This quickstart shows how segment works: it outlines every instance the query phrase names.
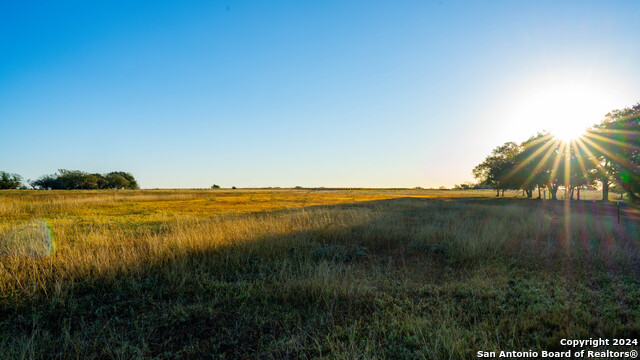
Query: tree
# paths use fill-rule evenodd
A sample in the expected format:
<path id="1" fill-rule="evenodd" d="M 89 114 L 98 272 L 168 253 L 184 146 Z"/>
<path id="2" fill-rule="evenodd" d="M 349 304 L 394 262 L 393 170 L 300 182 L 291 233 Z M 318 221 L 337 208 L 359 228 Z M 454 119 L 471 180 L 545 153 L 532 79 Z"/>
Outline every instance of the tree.
<path id="1" fill-rule="evenodd" d="M 222 187 L 218 186 L 220 185 L 214 184 L 211 186 L 211 189 L 219 189 Z"/>
<path id="2" fill-rule="evenodd" d="M 0 189 L 17 189 L 21 187 L 22 182 L 22 178 L 20 175 L 13 173 L 9 173 L 4 171 L 0 171 Z"/>
<path id="3" fill-rule="evenodd" d="M 107 188 L 114 189 L 138 189 L 139 187 L 136 181 L 133 176 L 129 173 L 125 172 L 112 172 L 105 175 L 105 177 L 108 183 Z"/>
<path id="4" fill-rule="evenodd" d="M 607 201 L 610 187 L 614 186 L 618 189 L 622 189 L 634 202 L 640 200 L 640 102 L 632 107 L 613 111 L 606 115 L 602 123 L 594 126 L 586 135 L 576 141 L 564 142 L 554 139 L 549 133 L 540 133 L 530 138 L 519 146 L 511 141 L 497 148 L 480 164 L 475 167 L 473 171 L 475 177 L 481 180 L 481 184 L 490 186 L 497 190 L 497 195 L 506 188 L 521 188 L 530 199 L 533 190 L 537 187 L 539 195 L 543 187 L 548 188 L 552 199 L 557 199 L 558 188 L 564 187 L 567 194 L 566 199 L 580 198 L 580 190 L 584 187 L 591 187 L 598 182 L 602 185 L 603 200 Z"/>
<path id="5" fill-rule="evenodd" d="M 542 162 L 543 173 L 546 174 L 542 177 L 547 181 L 547 186 L 553 200 L 557 200 L 557 193 L 560 186 L 564 186 L 565 192 L 570 196 L 565 196 L 565 200 L 571 200 L 574 190 L 583 186 L 590 184 L 591 178 L 587 166 L 584 162 L 583 154 L 578 151 L 576 144 L 554 140 L 551 145 L 548 160 Z"/>
<path id="6" fill-rule="evenodd" d="M 613 162 L 601 150 L 608 151 L 596 144 L 602 140 L 596 138 L 599 138 L 597 126 L 593 129 L 588 130 L 584 137 L 578 143 L 585 156 L 584 160 L 595 168 L 594 174 L 590 174 L 601 184 L 602 198 L 603 201 L 609 201 L 609 193 L 611 186 L 615 184 L 617 175 L 616 174 L 616 169 Z"/>
<path id="7" fill-rule="evenodd" d="M 531 137 L 519 146 L 511 141 L 495 149 L 485 161 L 474 169 L 474 175 L 497 189 L 504 189 L 508 188 L 521 189 L 526 193 L 528 198 L 532 198 L 534 189 L 538 187 L 538 197 L 541 198 L 541 188 L 548 188 L 552 199 L 557 199 L 558 189 L 563 185 L 572 195 L 574 190 L 590 183 L 592 178 L 581 158 L 583 154 L 579 151 L 576 144 L 560 142 L 547 133 L 543 132 Z"/>
<path id="8" fill-rule="evenodd" d="M 87 174 L 78 170 L 74 170 L 58 169 L 59 175 L 56 177 L 61 184 L 62 189 L 66 189 L 70 190 L 77 189 L 87 189 L 84 187 L 85 183 L 85 178 Z"/>
<path id="9" fill-rule="evenodd" d="M 541 188 L 546 187 L 547 181 L 547 169 L 543 166 L 549 157 L 552 144 L 552 138 L 549 133 L 543 132 L 531 137 L 520 145 L 521 151 L 516 155 L 514 160 L 517 165 L 510 176 L 513 177 L 512 182 L 518 184 L 520 188 L 526 191 L 528 198 L 531 198 L 533 190 L 538 187 L 538 198 L 541 198 Z"/>
<path id="10" fill-rule="evenodd" d="M 583 187 L 588 187 L 594 184 L 597 179 L 597 173 L 595 164 L 591 161 L 589 161 L 589 153 L 585 149 L 580 147 L 577 141 L 572 141 L 565 150 L 565 159 L 567 168 L 564 169 L 565 173 L 565 183 L 565 187 L 567 187 L 569 192 L 569 199 L 573 199 L 574 193 L 577 189 L 576 200 L 580 200 L 580 189 Z"/>
<path id="11" fill-rule="evenodd" d="M 623 189 L 633 201 L 637 201 L 640 191 L 640 102 L 632 107 L 619 110 L 614 110 L 605 116 L 603 122 L 595 126 L 587 135 L 584 140 L 585 144 L 597 163 L 603 190 L 603 199 L 608 199 L 608 193 L 610 185 L 614 184 Z"/>
<path id="12" fill-rule="evenodd" d="M 480 185 L 494 188 L 497 192 L 496 196 L 500 196 L 500 189 L 503 197 L 505 189 L 514 188 L 514 184 L 510 175 L 517 165 L 515 161 L 517 155 L 520 151 L 520 147 L 515 142 L 508 142 L 496 148 L 495 148 L 485 161 L 478 165 L 473 170 L 473 176 L 480 181 Z"/>
<path id="13" fill-rule="evenodd" d="M 77 170 L 71 170 L 61 169 L 55 174 L 43 176 L 36 180 L 31 182 L 31 186 L 37 189 L 58 189 L 63 190 L 86 189 L 138 189 L 138 185 L 136 180 L 130 173 L 124 172 L 112 172 L 104 175 L 96 173 L 91 174 Z"/>
<path id="14" fill-rule="evenodd" d="M 109 187 L 109 182 L 106 178 L 106 176 L 98 173 L 95 173 L 90 175 L 96 178 L 95 184 L 97 189 L 108 189 Z"/>
<path id="15" fill-rule="evenodd" d="M 576 143 L 568 143 L 559 141 L 547 133 L 539 133 L 522 144 L 523 151 L 516 158 L 517 170 L 514 176 L 515 182 L 528 191 L 532 191 L 533 188 L 538 187 L 539 197 L 541 188 L 546 187 L 549 191 L 552 199 L 556 200 L 558 189 L 562 186 L 572 195 L 574 190 L 588 184 L 591 179 L 582 158 L 583 154 L 579 150 Z M 568 200 L 573 197 L 569 195 Z"/>
<path id="16" fill-rule="evenodd" d="M 45 175 L 35 180 L 30 182 L 31 186 L 36 189 L 46 190 L 57 189 L 63 189 L 56 175 Z"/>

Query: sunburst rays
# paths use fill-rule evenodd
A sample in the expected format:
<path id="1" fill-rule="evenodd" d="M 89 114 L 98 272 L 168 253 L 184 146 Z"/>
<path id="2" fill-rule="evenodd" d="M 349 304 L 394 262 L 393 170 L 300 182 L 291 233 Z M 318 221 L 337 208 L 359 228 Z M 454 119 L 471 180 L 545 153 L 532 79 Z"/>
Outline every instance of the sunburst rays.
<path id="1" fill-rule="evenodd" d="M 565 199 L 572 200 L 576 189 L 579 200 L 582 187 L 597 188 L 600 182 L 602 187 L 603 200 L 608 200 L 608 188 L 626 193 L 632 201 L 638 200 L 640 191 L 640 102 L 632 107 L 613 111 L 607 114 L 602 122 L 589 128 L 581 135 L 569 140 L 562 137 L 563 133 L 540 133 L 519 145 L 510 141 L 494 149 L 491 155 L 474 169 L 474 175 L 484 183 L 498 190 L 515 189 L 526 191 L 528 197 L 532 197 L 532 190 L 537 187 L 541 198 L 540 190 L 545 188 L 550 191 L 552 199 L 557 199 L 558 190 L 564 188 Z M 571 131 L 576 130 L 577 126 L 572 126 Z M 571 114 L 574 119 L 576 114 Z"/>
<path id="2" fill-rule="evenodd" d="M 570 141 L 564 141 L 550 134 L 540 134 L 538 138 L 534 138 L 521 145 L 521 151 L 514 167 L 503 176 L 498 182 L 498 187 L 506 184 L 517 176 L 521 176 L 520 184 L 523 189 L 529 188 L 532 184 L 549 188 L 555 192 L 560 187 L 569 188 L 579 186 L 608 177 L 615 183 L 621 183 L 622 179 L 611 172 L 611 168 L 602 163 L 604 158 L 613 163 L 628 167 L 638 166 L 607 148 L 614 147 L 632 151 L 640 151 L 640 144 L 619 140 L 614 137 L 638 137 L 640 132 L 605 129 L 590 129 L 587 133 Z"/>

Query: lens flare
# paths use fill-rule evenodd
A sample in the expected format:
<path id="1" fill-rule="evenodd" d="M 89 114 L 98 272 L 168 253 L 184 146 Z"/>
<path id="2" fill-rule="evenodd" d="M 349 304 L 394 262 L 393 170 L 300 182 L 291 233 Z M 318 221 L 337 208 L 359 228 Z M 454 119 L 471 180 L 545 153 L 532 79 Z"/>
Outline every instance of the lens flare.
<path id="1" fill-rule="evenodd" d="M 3 234 L 0 234 L 0 254 L 31 257 L 44 257 L 52 255 L 55 251 L 55 242 L 50 223 L 45 218 L 39 218 L 31 221 L 25 224 L 18 226 Z"/>

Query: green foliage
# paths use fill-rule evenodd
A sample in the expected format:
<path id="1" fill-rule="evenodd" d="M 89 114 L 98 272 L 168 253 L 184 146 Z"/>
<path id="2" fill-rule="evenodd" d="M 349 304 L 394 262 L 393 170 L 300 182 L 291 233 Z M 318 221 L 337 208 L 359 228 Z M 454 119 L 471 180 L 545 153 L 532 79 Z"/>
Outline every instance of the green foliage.
<path id="1" fill-rule="evenodd" d="M 606 115 L 604 121 L 587 134 L 585 141 L 591 151 L 602 165 L 600 171 L 602 179 L 618 186 L 624 190 L 632 200 L 637 200 L 640 193 L 640 102 L 632 107 L 613 111 Z"/>
<path id="2" fill-rule="evenodd" d="M 595 186 L 598 182 L 602 188 L 603 200 L 608 200 L 609 187 L 615 186 L 624 190 L 632 201 L 637 201 L 640 196 L 640 102 L 633 107 L 613 111 L 606 115 L 605 119 L 581 138 L 569 143 L 559 141 L 547 133 L 539 133 L 518 146 L 510 141 L 497 148 L 480 164 L 473 169 L 473 174 L 482 184 L 490 186 L 495 189 L 523 189 L 531 198 L 533 189 L 546 187 L 554 200 L 558 190 L 562 185 L 569 193 L 572 199 L 575 189 L 578 194 L 581 188 Z"/>
<path id="3" fill-rule="evenodd" d="M 493 150 L 491 155 L 486 158 L 484 162 L 476 166 L 473 170 L 474 177 L 480 180 L 480 185 L 488 186 L 497 189 L 519 188 L 514 186 L 513 179 L 510 175 L 516 168 L 517 164 L 515 160 L 517 154 L 521 151 L 519 146 L 513 142 L 508 142 Z"/>
<path id="4" fill-rule="evenodd" d="M 22 184 L 22 178 L 20 175 L 6 172 L 4 171 L 0 171 L 0 189 L 16 189 L 21 188 Z"/>
<path id="5" fill-rule="evenodd" d="M 124 172 L 112 172 L 105 175 L 105 179 L 109 184 L 109 188 L 122 189 L 135 189 L 139 188 L 137 182 L 130 173 Z"/>
<path id="6" fill-rule="evenodd" d="M 32 187 L 38 189 L 51 190 L 110 189 L 139 189 L 136 179 L 130 173 L 124 172 L 112 172 L 105 174 L 99 174 L 97 173 L 91 174 L 77 170 L 71 170 L 61 169 L 55 174 L 42 176 L 38 179 L 30 183 Z"/>
<path id="7" fill-rule="evenodd" d="M 541 188 L 547 186 L 552 165 L 547 162 L 549 158 L 548 155 L 550 143 L 549 142 L 550 134 L 546 133 L 539 133 L 531 137 L 520 145 L 521 151 L 516 155 L 514 160 L 518 167 L 518 169 L 513 175 L 512 183 L 525 190 L 530 195 L 532 190 L 536 187 Z"/>
<path id="8" fill-rule="evenodd" d="M 221 188 L 220 185 L 214 184 L 211 186 L 211 189 L 219 189 Z"/>

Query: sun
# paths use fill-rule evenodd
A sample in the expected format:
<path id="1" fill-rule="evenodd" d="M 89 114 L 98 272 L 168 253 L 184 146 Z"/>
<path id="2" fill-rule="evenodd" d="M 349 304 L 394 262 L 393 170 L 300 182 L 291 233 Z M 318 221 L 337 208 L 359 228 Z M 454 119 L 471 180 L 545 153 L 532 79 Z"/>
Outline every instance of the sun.
<path id="1" fill-rule="evenodd" d="M 548 128 L 552 136 L 561 141 L 567 143 L 577 140 L 586 133 L 587 127 L 582 124 L 575 125 L 570 122 L 566 122 L 555 125 L 554 127 Z"/>
<path id="2" fill-rule="evenodd" d="M 586 132 L 588 128 L 600 122 L 606 113 L 615 107 L 616 102 L 607 91 L 608 87 L 594 79 L 564 76 L 550 76 L 538 78 L 526 84 L 520 91 L 512 95 L 516 98 L 511 107 L 511 117 L 516 124 L 528 133 L 532 131 L 548 130 L 556 139 L 567 143 L 578 139 Z"/>

